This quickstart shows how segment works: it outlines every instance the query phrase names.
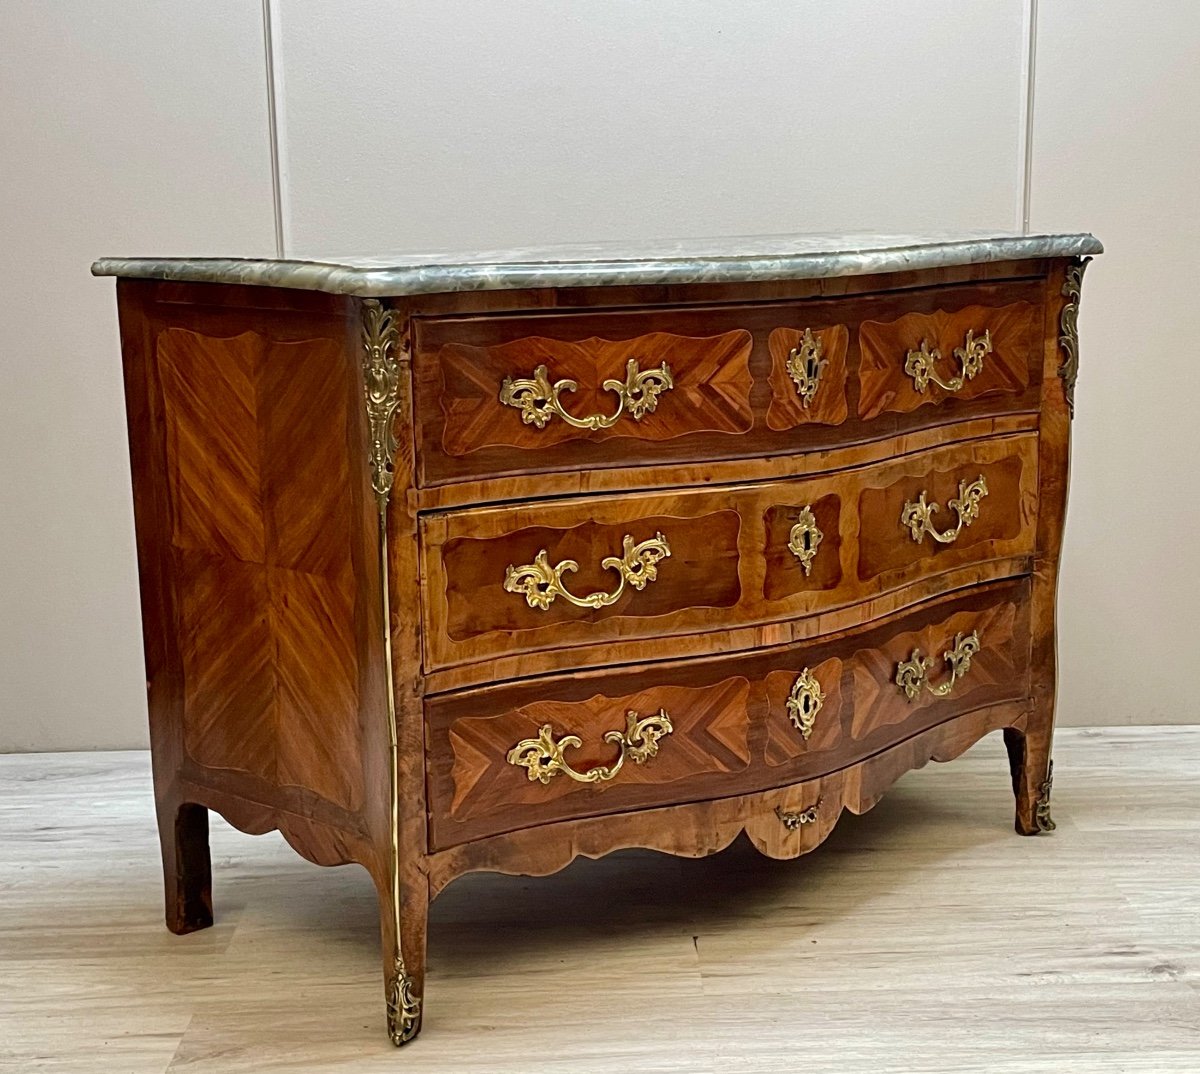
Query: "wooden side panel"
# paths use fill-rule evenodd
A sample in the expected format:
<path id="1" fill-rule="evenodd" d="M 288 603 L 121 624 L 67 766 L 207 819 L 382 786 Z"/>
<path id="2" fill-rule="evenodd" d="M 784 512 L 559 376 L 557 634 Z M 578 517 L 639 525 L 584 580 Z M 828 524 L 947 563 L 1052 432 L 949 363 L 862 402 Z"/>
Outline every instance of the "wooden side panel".
<path id="1" fill-rule="evenodd" d="M 208 345 L 205 337 L 183 329 L 167 328 L 158 335 L 156 354 L 166 420 L 166 446 L 172 506 L 172 542 L 175 547 L 229 556 L 247 562 L 264 561 L 266 541 L 261 492 L 261 459 L 257 416 L 258 376 L 264 342 L 255 332 L 225 340 L 219 350 Z"/>
<path id="2" fill-rule="evenodd" d="M 271 630 L 266 616 L 246 612 L 270 606 L 266 573 L 261 564 L 221 559 L 181 549 L 175 556 L 179 592 L 180 646 L 184 692 L 183 734 L 186 751 L 201 766 L 245 771 L 269 783 L 277 783 L 276 704 L 276 678 Z"/>
<path id="3" fill-rule="evenodd" d="M 171 563 L 176 593 L 182 684 L 182 734 L 186 754 L 202 768 L 241 772 L 272 785 L 302 787 L 346 811 L 362 805 L 359 721 L 358 590 L 353 559 L 354 510 L 348 460 L 354 380 L 348 376 L 345 340 L 335 337 L 280 341 L 257 329 L 227 337 L 171 325 L 155 333 L 153 358 L 161 391 Z"/>

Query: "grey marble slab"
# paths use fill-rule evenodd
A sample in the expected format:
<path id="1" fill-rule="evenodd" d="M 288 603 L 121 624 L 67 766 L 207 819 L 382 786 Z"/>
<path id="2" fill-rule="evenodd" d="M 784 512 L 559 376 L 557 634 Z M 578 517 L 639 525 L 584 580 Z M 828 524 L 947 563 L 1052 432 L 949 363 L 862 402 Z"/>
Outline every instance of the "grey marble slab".
<path id="1" fill-rule="evenodd" d="M 456 253 L 450 252 L 304 260 L 223 258 L 103 258 L 92 264 L 93 275 L 181 281 L 285 287 L 367 297 L 550 287 L 710 283 L 819 278 L 911 270 L 1046 257 L 1073 257 L 1102 253 L 1102 246 L 1091 234 L 1042 234 L 957 233 L 916 235 L 825 235 L 803 234 L 597 244 Z"/>

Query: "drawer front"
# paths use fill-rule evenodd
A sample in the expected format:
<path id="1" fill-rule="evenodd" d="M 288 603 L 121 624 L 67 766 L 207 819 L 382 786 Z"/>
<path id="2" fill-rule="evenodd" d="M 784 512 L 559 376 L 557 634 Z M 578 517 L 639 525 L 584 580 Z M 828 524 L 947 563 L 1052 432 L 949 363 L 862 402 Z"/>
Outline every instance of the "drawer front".
<path id="1" fill-rule="evenodd" d="M 1029 582 L 1021 580 L 976 588 L 832 639 L 613 672 L 590 672 L 436 697 L 427 701 L 431 838 L 436 849 L 500 832 L 571 818 L 747 793 L 812 778 L 837 770 L 952 717 L 988 705 L 1019 701 L 1029 695 Z"/>
<path id="2" fill-rule="evenodd" d="M 502 476 L 730 459 L 836 446 L 951 420 L 1037 409 L 1044 281 L 1023 280 L 781 304 L 454 318 L 417 318 L 415 360 L 420 480 L 426 485 Z M 971 334 L 971 374 L 956 392 L 937 384 L 953 385 L 956 349 L 966 345 Z M 917 382 L 905 370 L 910 349 L 929 359 Z"/>
<path id="3" fill-rule="evenodd" d="M 426 660 L 429 670 L 549 649 L 613 643 L 612 659 L 642 659 L 646 646 L 627 656 L 618 647 L 645 639 L 665 657 L 664 639 L 712 630 L 787 622 L 960 570 L 969 572 L 954 584 L 970 584 L 980 563 L 1031 556 L 1035 533 L 1037 470 L 1035 433 L 940 448 L 872 466 L 809 479 L 715 489 L 546 502 L 444 513 L 423 518 Z"/>

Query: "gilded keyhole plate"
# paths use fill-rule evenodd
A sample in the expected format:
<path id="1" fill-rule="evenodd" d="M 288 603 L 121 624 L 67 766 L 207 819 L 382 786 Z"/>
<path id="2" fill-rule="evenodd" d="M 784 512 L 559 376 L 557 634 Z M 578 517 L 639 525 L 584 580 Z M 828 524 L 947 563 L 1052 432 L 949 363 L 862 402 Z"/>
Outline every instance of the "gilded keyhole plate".
<path id="1" fill-rule="evenodd" d="M 813 561 L 824 536 L 817 524 L 811 506 L 804 506 L 789 534 L 788 548 L 799 560 L 806 577 L 810 575 Z"/>
<path id="2" fill-rule="evenodd" d="M 805 327 L 800 345 L 789 352 L 786 364 L 787 371 L 794 383 L 803 408 L 809 408 L 818 390 L 821 376 L 829 362 L 823 357 L 824 346 L 821 339 L 813 335 L 811 329 Z"/>
<path id="3" fill-rule="evenodd" d="M 805 740 L 811 736 L 817 715 L 822 708 L 825 698 L 818 681 L 810 669 L 805 667 L 796 679 L 786 703 L 786 707 L 791 720 Z"/>

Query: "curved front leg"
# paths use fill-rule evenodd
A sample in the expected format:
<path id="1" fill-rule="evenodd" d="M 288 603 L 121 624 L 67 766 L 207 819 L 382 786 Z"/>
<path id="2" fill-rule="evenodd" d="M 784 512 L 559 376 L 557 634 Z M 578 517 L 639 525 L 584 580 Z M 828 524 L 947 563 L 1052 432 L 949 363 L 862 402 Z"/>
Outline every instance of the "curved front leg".
<path id="1" fill-rule="evenodd" d="M 389 881 L 378 882 L 387 1031 L 393 1044 L 399 1047 L 417 1037 L 422 1024 L 429 894 L 427 883 L 417 881 L 404 883 L 394 893 Z"/>
<path id="2" fill-rule="evenodd" d="M 1050 807 L 1053 763 L 1050 756 L 1052 727 L 1047 726 L 1036 730 L 1019 730 L 1011 727 L 1004 730 L 1004 740 L 1008 752 L 1016 805 L 1015 830 L 1021 835 L 1035 835 L 1056 830 L 1056 826 L 1051 816 Z"/>
<path id="3" fill-rule="evenodd" d="M 170 932 L 181 935 L 208 928 L 213 924 L 211 862 L 208 838 L 208 808 L 192 803 L 181 803 L 170 799 L 158 804 L 158 821 L 164 878 L 165 921 Z"/>

